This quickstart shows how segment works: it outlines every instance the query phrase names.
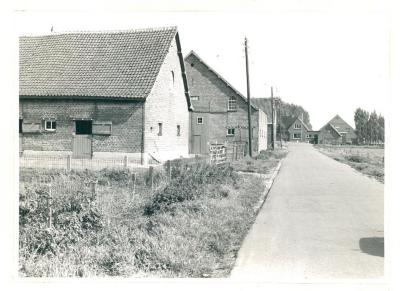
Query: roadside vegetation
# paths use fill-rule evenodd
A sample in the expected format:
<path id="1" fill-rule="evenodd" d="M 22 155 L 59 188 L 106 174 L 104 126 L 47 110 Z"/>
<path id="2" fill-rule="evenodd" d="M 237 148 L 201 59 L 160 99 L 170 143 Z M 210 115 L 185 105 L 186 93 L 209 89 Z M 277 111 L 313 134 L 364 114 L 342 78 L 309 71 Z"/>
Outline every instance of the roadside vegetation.
<path id="1" fill-rule="evenodd" d="M 268 173 L 277 166 L 280 160 L 286 156 L 288 152 L 286 149 L 277 149 L 273 151 L 269 150 L 262 151 L 254 158 L 246 157 L 240 160 L 232 162 L 232 166 L 236 171 L 258 173 L 263 174 Z"/>
<path id="2" fill-rule="evenodd" d="M 328 156 L 338 161 L 349 165 L 358 171 L 368 176 L 372 177 L 381 182 L 384 183 L 384 148 L 377 146 L 362 146 L 340 145 L 315 145 L 315 147 Z"/>
<path id="3" fill-rule="evenodd" d="M 20 170 L 19 236 L 19 276 L 38 277 L 69 277 L 108 276 L 141 277 L 226 277 L 231 270 L 242 241 L 255 218 L 254 208 L 264 190 L 264 183 L 260 177 L 238 174 L 235 164 L 211 165 L 201 161 L 177 160 L 171 162 L 171 178 L 163 168 L 155 169 L 151 186 L 146 170 L 136 174 L 135 189 L 133 194 L 132 181 L 133 173 L 129 170 L 73 171 L 68 173 L 55 170 Z M 265 152 L 253 161 L 258 172 L 262 169 L 272 169 L 282 155 Z M 58 191 L 50 191 L 43 181 L 51 181 Z M 87 183 L 97 180 L 95 195 Z"/>

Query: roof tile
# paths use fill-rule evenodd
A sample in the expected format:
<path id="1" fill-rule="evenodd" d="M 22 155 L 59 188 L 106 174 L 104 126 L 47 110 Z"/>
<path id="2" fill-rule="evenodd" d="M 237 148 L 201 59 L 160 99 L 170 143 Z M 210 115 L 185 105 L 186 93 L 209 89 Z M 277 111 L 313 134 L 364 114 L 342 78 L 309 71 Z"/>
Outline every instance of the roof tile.
<path id="1" fill-rule="evenodd" d="M 87 96 L 133 98 L 145 99 L 150 92 L 173 39 L 177 32 L 176 26 L 167 28 L 135 30 L 114 32 L 100 32 L 66 33 L 40 36 L 20 37 L 20 58 L 19 62 L 20 66 L 19 76 L 20 80 L 19 95 L 36 96 Z"/>

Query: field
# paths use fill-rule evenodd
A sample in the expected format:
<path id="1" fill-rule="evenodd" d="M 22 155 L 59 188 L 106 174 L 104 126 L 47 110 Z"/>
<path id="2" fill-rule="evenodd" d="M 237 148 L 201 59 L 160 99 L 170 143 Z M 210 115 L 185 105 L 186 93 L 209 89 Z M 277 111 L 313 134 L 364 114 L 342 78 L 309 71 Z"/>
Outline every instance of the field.
<path id="1" fill-rule="evenodd" d="M 358 171 L 368 176 L 372 177 L 381 182 L 384 183 L 384 148 L 373 146 L 361 146 L 339 145 L 341 146 L 333 145 L 315 145 L 315 147 L 328 156 L 340 162 L 346 163 Z"/>
<path id="2" fill-rule="evenodd" d="M 19 276 L 38 277 L 81 277 L 104 276 L 145 277 L 226 277 L 232 268 L 242 241 L 256 216 L 254 208 L 264 190 L 264 184 L 260 177 L 240 174 L 230 164 L 212 165 L 202 162 L 193 163 L 177 160 L 172 163 L 170 177 L 164 169 L 156 169 L 151 182 L 147 172 L 136 173 L 135 179 L 131 170 L 74 171 L 66 173 L 62 170 L 32 170 L 24 169 L 20 171 Z M 266 169 L 272 169 L 278 160 L 267 153 L 262 160 Z M 95 188 L 90 181 L 96 181 Z"/>

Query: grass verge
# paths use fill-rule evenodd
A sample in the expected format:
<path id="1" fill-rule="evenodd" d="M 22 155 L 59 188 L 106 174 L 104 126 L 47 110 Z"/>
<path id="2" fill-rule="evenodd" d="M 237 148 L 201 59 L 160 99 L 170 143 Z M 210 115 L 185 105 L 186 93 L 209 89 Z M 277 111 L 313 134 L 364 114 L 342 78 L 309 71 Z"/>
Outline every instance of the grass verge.
<path id="1" fill-rule="evenodd" d="M 224 277 L 228 275 L 233 266 L 237 252 L 245 235 L 255 219 L 254 207 L 257 203 L 264 189 L 263 181 L 258 177 L 239 175 L 231 165 L 209 165 L 201 162 L 194 164 L 186 164 L 181 161 L 174 161 L 171 175 L 172 179 L 168 182 L 164 171 L 157 172 L 154 191 L 146 188 L 147 178 L 145 172 L 137 176 L 138 191 L 132 196 L 132 188 L 128 186 L 132 173 L 128 170 L 113 170 L 73 172 L 67 174 L 62 171 L 36 171 L 22 170 L 20 174 L 20 185 L 19 272 L 21 276 L 46 277 L 134 276 L 143 277 Z M 48 227 L 48 210 L 46 202 L 46 188 L 40 183 L 32 183 L 32 181 L 50 177 L 55 181 L 62 181 L 63 189 L 82 181 L 99 180 L 95 198 L 83 188 L 77 194 L 61 190 L 52 197 L 52 227 Z M 279 158 L 266 153 L 254 162 L 259 170 L 272 168 Z"/>
<path id="2" fill-rule="evenodd" d="M 244 159 L 232 162 L 232 166 L 236 171 L 266 174 L 276 167 L 280 160 L 286 156 L 288 152 L 286 149 L 277 149 L 273 151 L 267 150 L 261 151 L 255 158 L 245 157 Z"/>
<path id="3" fill-rule="evenodd" d="M 337 161 L 344 163 L 350 166 L 356 170 L 383 183 L 384 183 L 384 149 L 382 148 L 367 146 L 348 146 L 344 145 L 340 146 L 332 145 L 313 145 L 321 152 Z"/>

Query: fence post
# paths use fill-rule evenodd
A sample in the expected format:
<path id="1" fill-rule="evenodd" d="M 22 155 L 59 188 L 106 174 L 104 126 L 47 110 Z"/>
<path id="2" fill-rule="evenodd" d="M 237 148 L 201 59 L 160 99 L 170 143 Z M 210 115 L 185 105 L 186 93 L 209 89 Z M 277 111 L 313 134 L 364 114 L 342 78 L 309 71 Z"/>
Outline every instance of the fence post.
<path id="1" fill-rule="evenodd" d="M 171 161 L 169 160 L 168 159 L 166 163 L 167 173 L 168 181 L 172 180 L 171 179 Z"/>
<path id="2" fill-rule="evenodd" d="M 52 198 L 51 187 L 51 183 L 49 183 L 48 186 L 48 193 L 47 200 L 48 216 L 48 228 L 52 228 L 52 204 L 51 202 Z"/>
<path id="3" fill-rule="evenodd" d="M 153 189 L 153 174 L 154 170 L 153 166 L 150 166 L 149 169 L 149 174 L 151 189 Z"/>
<path id="4" fill-rule="evenodd" d="M 133 173 L 132 176 L 133 189 L 132 190 L 132 199 L 134 195 L 135 195 L 136 185 L 136 173 Z"/>
<path id="5" fill-rule="evenodd" d="M 68 172 L 71 171 L 71 155 L 68 155 L 67 158 L 67 170 Z"/>
<path id="6" fill-rule="evenodd" d="M 124 168 L 127 168 L 128 166 L 128 156 L 125 155 L 124 158 L 123 165 L 124 163 Z"/>
<path id="7" fill-rule="evenodd" d="M 94 181 L 91 181 L 90 184 L 92 199 L 92 201 L 94 201 L 96 197 L 96 184 L 98 184 Z"/>

